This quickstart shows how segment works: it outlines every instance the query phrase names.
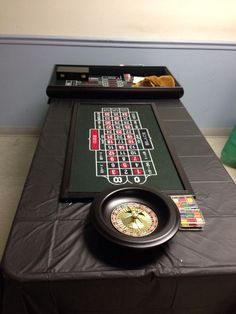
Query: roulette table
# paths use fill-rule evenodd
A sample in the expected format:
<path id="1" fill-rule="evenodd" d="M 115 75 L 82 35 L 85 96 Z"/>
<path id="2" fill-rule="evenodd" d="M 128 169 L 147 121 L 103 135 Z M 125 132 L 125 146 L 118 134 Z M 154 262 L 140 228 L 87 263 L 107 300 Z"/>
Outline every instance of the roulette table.
<path id="1" fill-rule="evenodd" d="M 112 314 L 143 313 L 236 313 L 236 268 L 235 253 L 236 249 L 235 214 L 236 192 L 235 185 L 207 143 L 180 99 L 184 91 L 175 78 L 175 87 L 133 87 L 131 78 L 149 75 L 171 75 L 167 67 L 70 66 L 56 65 L 47 89 L 49 107 L 38 145 L 13 223 L 1 264 L 1 309 L 3 314 L 18 313 L 22 314 L 47 313 L 108 313 Z M 118 232 L 125 230 L 136 239 L 142 236 L 134 225 L 142 226 L 148 236 L 157 230 L 161 216 L 155 213 L 155 208 L 145 195 L 154 189 L 168 197 L 172 195 L 194 195 L 204 214 L 206 225 L 203 231 L 178 231 L 170 241 L 144 250 L 137 250 L 108 241 L 105 236 L 94 227 L 90 213 L 92 205 L 101 198 L 108 200 L 104 213 L 109 212 L 114 229 Z M 148 199 L 144 204 L 129 196 L 122 203 L 118 202 L 110 206 L 109 189 L 120 196 L 127 189 L 140 189 L 144 191 L 134 195 Z"/>
<path id="2" fill-rule="evenodd" d="M 173 194 L 191 194 L 192 190 L 181 165 L 175 153 L 163 135 L 164 128 L 161 129 L 158 122 L 158 114 L 155 104 L 149 103 L 108 103 L 101 104 L 80 102 L 74 106 L 72 118 L 72 124 L 68 146 L 64 175 L 62 195 L 62 200 L 71 201 L 77 199 L 93 197 L 100 192 L 112 186 L 122 186 L 126 184 L 138 184 L 144 186 L 154 187 Z"/>

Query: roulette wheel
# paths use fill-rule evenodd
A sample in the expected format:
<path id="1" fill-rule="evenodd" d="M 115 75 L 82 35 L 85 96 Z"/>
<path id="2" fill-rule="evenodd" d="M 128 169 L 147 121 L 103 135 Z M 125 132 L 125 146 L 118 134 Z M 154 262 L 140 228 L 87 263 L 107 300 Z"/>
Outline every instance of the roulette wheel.
<path id="1" fill-rule="evenodd" d="M 101 235 L 110 241 L 121 246 L 126 247 L 140 249 L 149 248 L 163 244 L 172 238 L 178 230 L 180 221 L 179 212 L 173 201 L 165 194 L 156 190 L 144 187 L 136 186 L 127 186 L 122 188 L 118 188 L 102 192 L 95 198 L 91 206 L 91 220 L 94 226 Z"/>

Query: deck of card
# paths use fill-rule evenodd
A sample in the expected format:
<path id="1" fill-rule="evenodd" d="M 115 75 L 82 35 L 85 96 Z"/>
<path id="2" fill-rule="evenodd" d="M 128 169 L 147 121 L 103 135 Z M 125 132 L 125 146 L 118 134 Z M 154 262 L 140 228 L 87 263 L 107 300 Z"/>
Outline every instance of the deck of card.
<path id="1" fill-rule="evenodd" d="M 179 210 L 180 214 L 181 221 L 180 224 L 180 230 L 202 230 L 205 224 L 205 220 L 203 216 L 202 212 L 199 208 L 195 199 L 194 196 L 190 195 L 174 195 L 170 197 L 172 198 Z"/>

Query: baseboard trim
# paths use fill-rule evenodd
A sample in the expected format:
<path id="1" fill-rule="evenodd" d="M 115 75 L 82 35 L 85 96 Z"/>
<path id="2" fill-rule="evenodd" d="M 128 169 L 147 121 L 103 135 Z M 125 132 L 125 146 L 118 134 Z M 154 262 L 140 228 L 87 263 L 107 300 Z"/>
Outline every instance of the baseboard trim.
<path id="1" fill-rule="evenodd" d="M 41 130 L 40 128 L 32 127 L 0 127 L 0 136 L 3 135 L 30 135 L 37 136 L 39 135 Z"/>
<path id="2" fill-rule="evenodd" d="M 202 132 L 204 136 L 228 136 L 232 130 L 232 128 L 201 128 L 201 132 Z"/>

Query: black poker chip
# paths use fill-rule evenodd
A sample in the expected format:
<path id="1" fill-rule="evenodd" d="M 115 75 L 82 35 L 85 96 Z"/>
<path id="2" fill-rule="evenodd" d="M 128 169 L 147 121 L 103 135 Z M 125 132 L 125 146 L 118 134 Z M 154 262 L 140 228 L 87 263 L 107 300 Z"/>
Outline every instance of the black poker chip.
<path id="1" fill-rule="evenodd" d="M 175 235 L 179 228 L 180 218 L 179 212 L 175 204 L 169 196 L 159 191 L 145 187 L 135 186 L 125 186 L 127 187 L 118 188 L 102 192 L 95 198 L 91 206 L 91 220 L 94 226 L 100 234 L 108 240 L 123 247 L 135 248 L 140 249 L 149 248 L 161 245 L 169 240 Z"/>

